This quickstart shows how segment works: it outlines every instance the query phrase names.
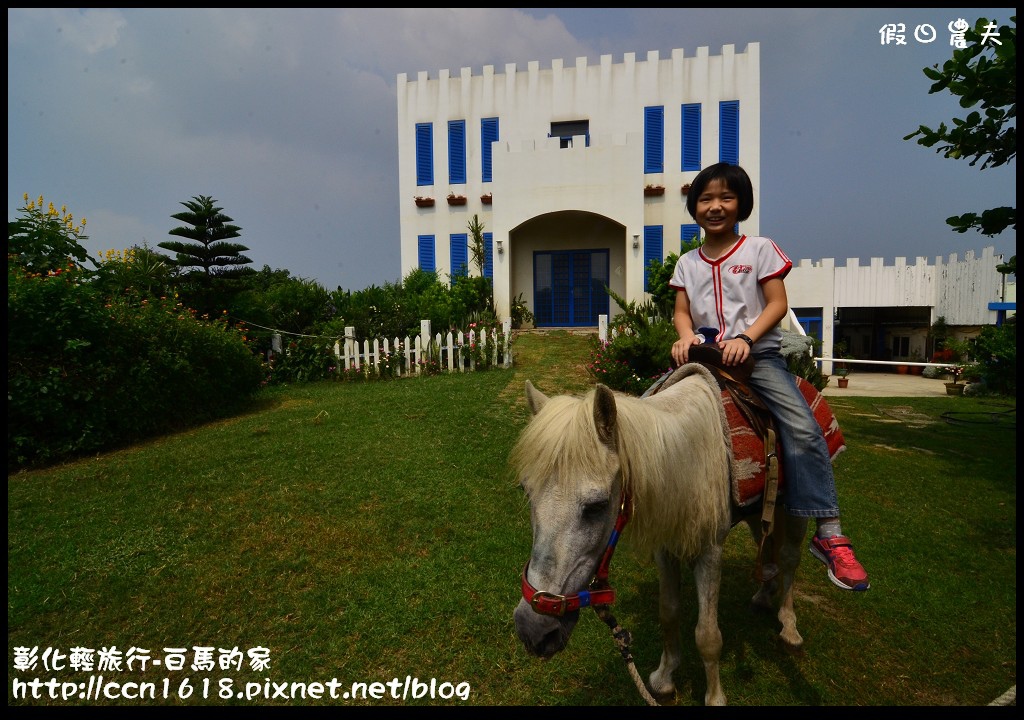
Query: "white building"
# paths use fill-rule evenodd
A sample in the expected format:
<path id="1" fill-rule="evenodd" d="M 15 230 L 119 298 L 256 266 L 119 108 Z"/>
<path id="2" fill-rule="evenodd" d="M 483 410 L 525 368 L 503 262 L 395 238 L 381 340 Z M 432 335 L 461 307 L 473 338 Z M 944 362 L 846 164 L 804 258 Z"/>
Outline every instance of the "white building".
<path id="1" fill-rule="evenodd" d="M 569 68 L 557 59 L 545 70 L 534 60 L 523 71 L 508 63 L 501 74 L 488 65 L 477 76 L 467 67 L 454 77 L 445 69 L 432 79 L 424 70 L 412 82 L 404 72 L 397 79 L 401 255 L 402 276 L 417 267 L 438 271 L 441 277 L 470 272 L 468 224 L 475 214 L 483 224 L 486 257 L 482 273 L 492 277 L 497 314 L 508 317 L 512 300 L 520 296 L 535 315 L 537 326 L 597 326 L 600 314 L 614 315 L 620 310 L 604 291 L 605 284 L 626 300 L 644 300 L 646 263 L 677 251 L 700 230 L 685 209 L 685 188 L 701 168 L 723 160 L 741 164 L 751 177 L 755 194 L 754 211 L 739 232 L 759 235 L 760 143 L 760 44 L 751 42 L 740 54 L 729 44 L 714 56 L 704 46 L 689 56 L 678 48 L 666 59 L 653 50 L 641 61 L 628 52 L 618 64 L 605 54 L 596 66 L 579 57 Z M 837 333 L 835 318 L 848 314 L 842 333 L 849 334 L 853 353 L 876 359 L 928 351 L 908 339 L 943 315 L 949 325 L 977 326 L 996 323 L 1009 295 L 994 267 L 1003 261 L 988 249 L 978 259 L 970 252 L 963 261 L 906 264 L 901 257 L 889 268 L 874 260 L 865 268 L 855 258 L 836 268 L 833 260 L 799 261 L 787 281 L 790 303 L 802 323 L 823 339 L 828 352 Z M 864 308 L 893 309 L 887 320 Z"/>

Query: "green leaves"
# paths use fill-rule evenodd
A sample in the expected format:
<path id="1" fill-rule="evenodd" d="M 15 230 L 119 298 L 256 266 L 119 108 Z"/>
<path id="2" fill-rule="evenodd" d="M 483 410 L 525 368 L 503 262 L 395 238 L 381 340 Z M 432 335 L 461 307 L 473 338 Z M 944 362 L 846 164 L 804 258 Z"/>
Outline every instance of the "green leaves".
<path id="1" fill-rule="evenodd" d="M 42 274 L 65 271 L 71 266 L 81 269 L 90 256 L 80 242 L 89 238 L 81 232 L 84 221 L 78 226 L 74 225 L 72 216 L 64 210 L 60 215 L 50 202 L 50 210 L 43 210 L 43 197 L 37 201 L 28 201 L 26 196 L 26 203 L 19 211 L 21 216 L 8 224 L 9 247 L 8 254 L 16 262 L 31 272 Z"/>
<path id="2" fill-rule="evenodd" d="M 1012 16 L 1012 24 L 998 27 L 998 42 L 984 40 L 989 19 L 979 19 L 973 28 L 965 33 L 967 47 L 955 50 L 951 58 L 943 64 L 941 71 L 936 68 L 923 68 L 924 76 L 933 81 L 928 94 L 948 91 L 959 98 L 959 105 L 964 109 L 981 106 L 963 118 L 953 118 L 951 128 L 941 122 L 936 130 L 923 125 L 902 139 L 909 140 L 916 138 L 918 144 L 930 148 L 950 159 L 967 159 L 972 167 L 980 162 L 982 170 L 1001 166 L 1013 161 L 1016 155 L 1016 63 L 1015 58 L 1016 16 Z M 974 229 L 988 236 L 997 235 L 1010 226 L 1016 229 L 1015 208 L 999 208 L 981 213 L 971 213 L 950 217 L 946 221 L 957 233 Z"/>

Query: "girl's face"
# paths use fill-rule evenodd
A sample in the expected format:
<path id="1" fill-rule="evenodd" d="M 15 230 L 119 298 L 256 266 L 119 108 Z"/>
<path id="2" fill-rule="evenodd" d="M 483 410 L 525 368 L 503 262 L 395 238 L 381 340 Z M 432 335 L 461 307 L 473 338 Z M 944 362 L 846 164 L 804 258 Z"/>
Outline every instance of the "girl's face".
<path id="1" fill-rule="evenodd" d="M 724 180 L 716 179 L 708 183 L 703 192 L 697 199 L 695 220 L 704 231 L 708 239 L 734 237 L 734 230 L 737 223 L 739 210 L 737 195 L 729 190 Z"/>

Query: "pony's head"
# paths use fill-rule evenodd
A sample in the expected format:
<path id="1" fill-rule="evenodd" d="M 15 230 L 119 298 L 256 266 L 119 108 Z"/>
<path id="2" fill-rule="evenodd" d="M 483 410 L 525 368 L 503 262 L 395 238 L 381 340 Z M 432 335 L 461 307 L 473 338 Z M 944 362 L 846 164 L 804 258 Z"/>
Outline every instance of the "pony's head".
<path id="1" fill-rule="evenodd" d="M 595 574 L 618 516 L 621 484 L 619 459 L 615 451 L 616 427 L 615 395 L 602 384 L 582 398 L 563 396 L 548 398 L 526 381 L 526 396 L 533 418 L 520 437 L 512 453 L 512 463 L 530 503 L 533 543 L 529 562 L 524 573 L 527 584 L 549 596 L 569 596 L 587 589 Z M 578 609 L 559 615 L 541 614 L 523 598 L 513 612 L 517 633 L 528 652 L 545 659 L 564 649 L 579 617 Z"/>

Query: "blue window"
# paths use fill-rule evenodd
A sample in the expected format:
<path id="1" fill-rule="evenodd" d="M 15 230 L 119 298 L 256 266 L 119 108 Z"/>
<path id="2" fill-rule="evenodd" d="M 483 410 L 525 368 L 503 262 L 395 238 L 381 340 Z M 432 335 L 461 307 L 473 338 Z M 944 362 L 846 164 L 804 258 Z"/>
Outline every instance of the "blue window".
<path id="1" fill-rule="evenodd" d="M 419 266 L 423 271 L 434 272 L 436 268 L 435 259 L 435 239 L 433 235 L 420 235 L 418 238 L 418 258 Z"/>
<path id="2" fill-rule="evenodd" d="M 484 249 L 484 259 L 483 276 L 487 278 L 493 278 L 493 233 L 485 232 L 483 233 Z"/>
<path id="3" fill-rule="evenodd" d="M 448 121 L 448 148 L 449 182 L 453 184 L 466 184 L 466 126 L 464 120 Z"/>
<path id="4" fill-rule="evenodd" d="M 701 107 L 699 103 L 681 105 L 681 144 L 682 150 L 681 167 L 682 171 L 699 171 L 701 167 Z"/>
<path id="5" fill-rule="evenodd" d="M 660 173 L 664 171 L 664 106 L 652 106 L 644 108 L 644 173 Z"/>
<path id="6" fill-rule="evenodd" d="M 416 173 L 418 186 L 433 185 L 434 181 L 433 170 L 432 123 L 416 123 Z"/>
<path id="7" fill-rule="evenodd" d="M 722 101 L 720 105 L 720 145 L 719 158 L 720 162 L 725 162 L 735 165 L 739 165 L 739 101 Z"/>
<path id="8" fill-rule="evenodd" d="M 652 260 L 662 261 L 663 257 L 663 226 L 644 226 L 644 247 L 643 251 L 644 273 L 644 292 L 650 292 L 649 286 L 650 264 Z"/>
<path id="9" fill-rule="evenodd" d="M 498 118 L 483 118 L 481 123 L 482 165 L 482 182 L 492 182 L 492 143 L 499 139 L 499 127 Z"/>
<path id="10" fill-rule="evenodd" d="M 457 276 L 468 276 L 468 235 L 465 233 L 451 234 L 450 239 L 451 274 L 453 278 Z"/>
<path id="11" fill-rule="evenodd" d="M 680 227 L 680 237 L 681 241 L 680 246 L 680 253 L 683 253 L 685 250 L 684 246 L 689 243 L 698 238 L 700 230 L 699 225 L 695 224 L 682 224 Z"/>

